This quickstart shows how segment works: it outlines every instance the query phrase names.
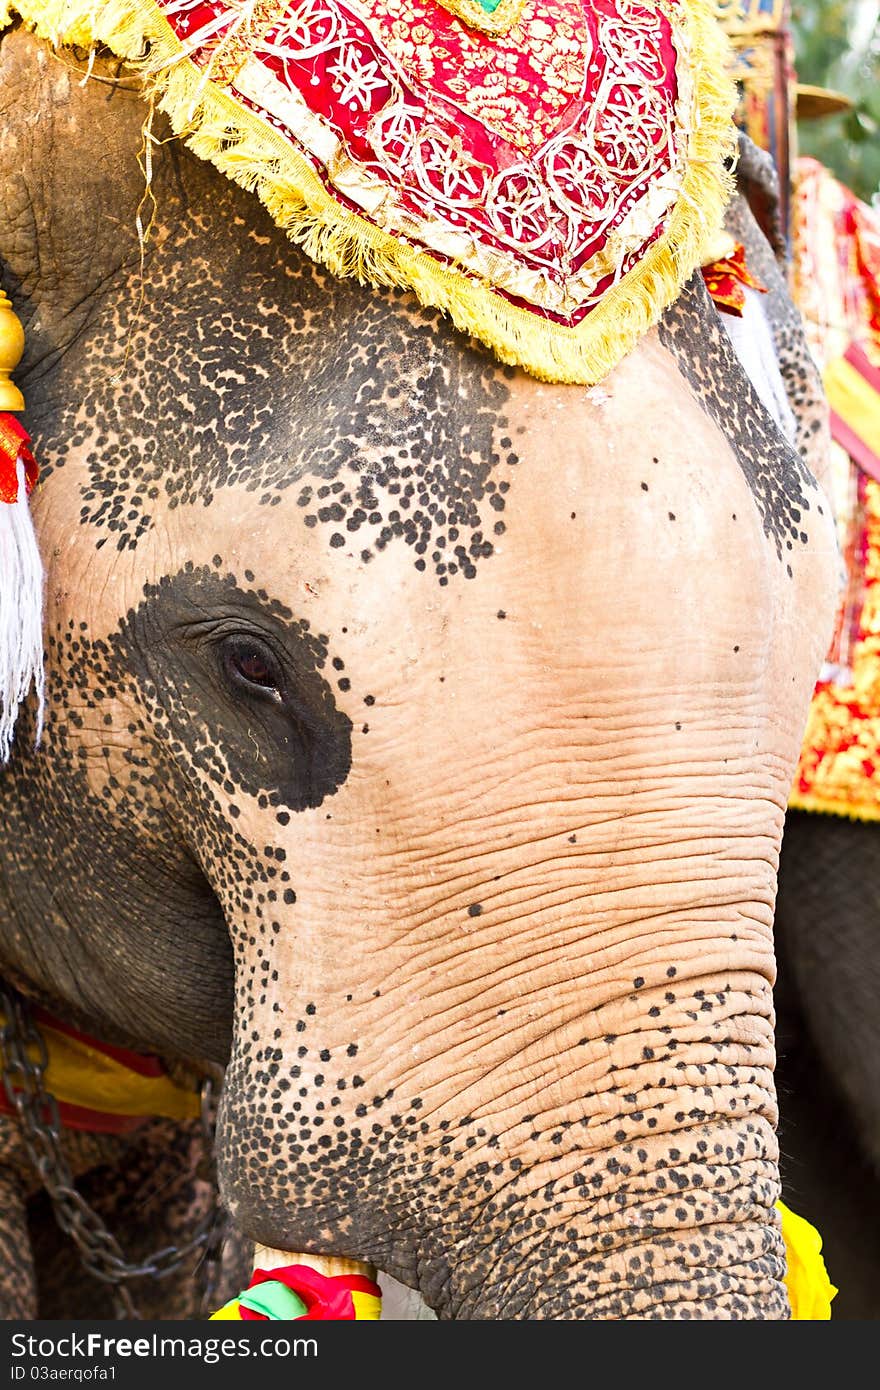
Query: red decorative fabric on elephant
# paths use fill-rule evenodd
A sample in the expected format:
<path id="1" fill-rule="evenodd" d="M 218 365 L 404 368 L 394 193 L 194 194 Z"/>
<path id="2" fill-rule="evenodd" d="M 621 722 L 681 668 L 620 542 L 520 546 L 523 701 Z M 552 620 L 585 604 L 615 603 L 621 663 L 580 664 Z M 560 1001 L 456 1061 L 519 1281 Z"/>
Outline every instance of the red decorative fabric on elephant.
<path id="1" fill-rule="evenodd" d="M 256 1269 L 247 1289 L 213 1315 L 211 1320 L 379 1320 L 381 1313 L 381 1289 L 373 1280 L 360 1275 L 325 1275 L 307 1265 L 294 1264 L 269 1270 Z"/>
<path id="2" fill-rule="evenodd" d="M 0 412 L 0 502 L 13 505 L 18 499 L 20 489 L 18 474 L 19 465 L 23 468 L 26 494 L 30 495 L 38 479 L 39 469 L 30 447 L 30 436 L 13 414 Z"/>
<path id="3" fill-rule="evenodd" d="M 604 376 L 657 318 L 701 260 L 707 241 L 718 228 L 729 187 L 724 161 L 732 150 L 734 90 L 725 70 L 723 38 L 706 0 L 425 0 L 117 0 L 97 7 L 86 0 L 16 0 L 15 10 L 54 41 L 107 44 L 145 75 L 178 132 L 234 179 L 256 190 L 290 236 L 336 273 L 407 287 L 491 347 L 500 358 L 548 379 L 592 383 Z"/>
<path id="4" fill-rule="evenodd" d="M 767 288 L 753 276 L 746 263 L 745 250 L 741 243 L 736 243 L 730 238 L 731 246 L 701 269 L 709 293 L 719 310 L 739 317 L 743 315 L 746 301 L 745 288 L 751 288 L 761 293 L 767 293 Z"/>
<path id="5" fill-rule="evenodd" d="M 813 696 L 790 805 L 798 809 L 829 812 L 869 820 L 880 820 L 880 485 L 871 460 L 880 450 L 880 275 L 880 218 L 814 159 L 799 160 L 794 212 L 795 293 L 816 362 L 823 368 L 832 409 L 832 482 L 839 540 L 846 568 L 846 583 L 827 660 Z"/>

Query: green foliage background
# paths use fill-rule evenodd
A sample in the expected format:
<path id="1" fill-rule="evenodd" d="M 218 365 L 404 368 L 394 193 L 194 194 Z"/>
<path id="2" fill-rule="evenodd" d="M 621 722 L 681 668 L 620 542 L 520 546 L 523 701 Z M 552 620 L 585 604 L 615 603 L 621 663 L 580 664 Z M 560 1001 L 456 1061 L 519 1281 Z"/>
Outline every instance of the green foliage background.
<path id="1" fill-rule="evenodd" d="M 834 172 L 840 180 L 867 202 L 880 202 L 880 0 L 792 0 L 792 23 L 798 81 L 830 88 L 848 95 L 854 102 L 853 110 L 837 115 L 798 123 L 798 152 L 815 156 Z"/>

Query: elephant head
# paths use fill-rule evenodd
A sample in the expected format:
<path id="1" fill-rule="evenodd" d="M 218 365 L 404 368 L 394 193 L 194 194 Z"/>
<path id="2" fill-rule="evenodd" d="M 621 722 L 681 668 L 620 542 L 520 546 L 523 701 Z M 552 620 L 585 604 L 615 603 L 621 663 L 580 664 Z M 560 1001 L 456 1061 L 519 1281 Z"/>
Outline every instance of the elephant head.
<path id="1" fill-rule="evenodd" d="M 698 279 L 598 389 L 544 385 L 494 359 L 401 291 L 373 291 L 326 276 L 288 244 L 252 199 L 171 141 L 154 152 L 155 223 L 142 270 L 135 230 L 143 106 L 135 83 L 100 59 L 86 84 L 22 30 L 11 29 L 0 45 L 0 108 L 15 137 L 3 145 L 0 237 L 7 283 L 29 331 L 23 386 L 45 479 L 34 509 L 47 575 L 47 716 L 39 751 L 22 728 L 1 788 L 8 827 L 0 863 L 0 951 L 8 978 L 93 1033 L 175 1057 L 227 1064 L 218 1146 L 223 1196 L 241 1230 L 272 1247 L 362 1257 L 414 1288 L 445 1318 L 773 1318 L 787 1316 L 779 1227 L 772 996 L 775 873 L 788 786 L 830 618 L 835 572 L 833 532 L 823 495 L 743 377 Z"/>

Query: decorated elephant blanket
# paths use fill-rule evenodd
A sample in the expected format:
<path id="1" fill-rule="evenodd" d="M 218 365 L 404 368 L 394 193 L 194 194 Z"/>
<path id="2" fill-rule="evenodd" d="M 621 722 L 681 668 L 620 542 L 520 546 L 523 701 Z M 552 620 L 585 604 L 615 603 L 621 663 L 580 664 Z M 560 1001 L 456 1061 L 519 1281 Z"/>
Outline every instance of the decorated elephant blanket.
<path id="1" fill-rule="evenodd" d="M 794 212 L 795 293 L 815 360 L 822 368 L 831 411 L 831 474 L 840 548 L 846 567 L 846 581 L 825 666 L 814 692 L 790 804 L 797 809 L 825 812 L 872 821 L 880 820 L 880 217 L 813 159 L 798 160 Z"/>
<path id="2" fill-rule="evenodd" d="M 295 242 L 336 273 L 409 289 L 510 362 L 547 380 L 592 384 L 601 379 L 652 325 L 696 267 L 719 224 L 728 193 L 734 92 L 726 71 L 724 41 L 710 0 L 107 0 L 0 0 L 0 24 L 15 12 L 51 42 L 110 49 L 135 67 L 177 134 L 234 180 L 255 191 Z"/>

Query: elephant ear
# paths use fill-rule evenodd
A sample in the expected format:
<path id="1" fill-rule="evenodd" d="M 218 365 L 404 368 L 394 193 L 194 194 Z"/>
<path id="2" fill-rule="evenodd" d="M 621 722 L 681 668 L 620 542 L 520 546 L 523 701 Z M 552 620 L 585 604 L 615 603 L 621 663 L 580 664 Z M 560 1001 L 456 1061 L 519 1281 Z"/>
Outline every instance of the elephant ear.
<path id="1" fill-rule="evenodd" d="M 738 132 L 738 157 L 736 171 L 737 190 L 746 200 L 754 218 L 774 252 L 778 262 L 783 266 L 787 259 L 787 248 L 782 215 L 782 202 L 778 173 L 771 155 L 757 146 L 743 131 Z"/>

